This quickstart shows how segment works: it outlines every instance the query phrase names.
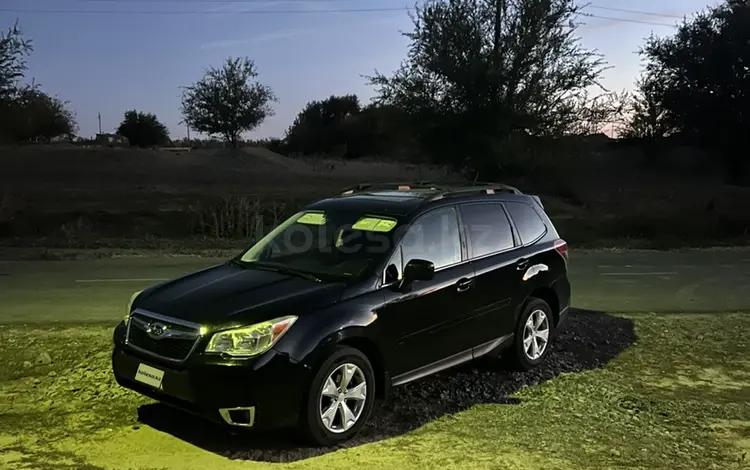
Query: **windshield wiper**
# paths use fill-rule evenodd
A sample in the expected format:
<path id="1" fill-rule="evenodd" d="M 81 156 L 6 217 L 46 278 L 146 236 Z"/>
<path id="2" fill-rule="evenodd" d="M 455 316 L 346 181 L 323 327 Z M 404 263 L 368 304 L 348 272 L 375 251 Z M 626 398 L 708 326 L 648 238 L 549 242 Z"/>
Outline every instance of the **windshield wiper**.
<path id="1" fill-rule="evenodd" d="M 323 281 L 320 278 L 309 272 L 296 269 L 285 266 L 268 264 L 256 262 L 243 264 L 245 265 L 243 266 L 251 269 L 254 268 L 272 271 L 278 273 L 292 275 L 319 283 Z"/>

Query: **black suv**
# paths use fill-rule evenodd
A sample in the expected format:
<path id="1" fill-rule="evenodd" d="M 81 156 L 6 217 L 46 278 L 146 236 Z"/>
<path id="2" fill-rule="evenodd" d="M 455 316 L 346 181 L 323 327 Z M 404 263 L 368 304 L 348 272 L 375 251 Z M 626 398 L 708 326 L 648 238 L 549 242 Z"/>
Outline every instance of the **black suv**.
<path id="1" fill-rule="evenodd" d="M 376 399 L 385 399 L 389 389 L 488 354 L 502 352 L 524 371 L 539 365 L 549 353 L 553 334 L 566 317 L 570 301 L 570 286 L 567 276 L 567 245 L 558 234 L 538 198 L 502 184 L 453 185 L 422 183 L 363 185 L 311 205 L 285 221 L 242 254 L 224 263 L 149 288 L 133 295 L 125 320 L 114 331 L 113 371 L 119 384 L 152 398 L 228 425 L 250 428 L 299 426 L 314 443 L 327 446 L 354 436 L 365 423 Z"/>

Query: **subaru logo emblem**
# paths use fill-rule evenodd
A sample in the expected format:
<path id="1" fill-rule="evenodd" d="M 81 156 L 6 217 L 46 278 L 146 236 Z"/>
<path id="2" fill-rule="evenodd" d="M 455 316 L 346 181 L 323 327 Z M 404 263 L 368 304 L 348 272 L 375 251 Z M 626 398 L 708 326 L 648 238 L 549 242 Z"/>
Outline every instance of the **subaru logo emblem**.
<path id="1" fill-rule="evenodd" d="M 147 334 L 153 338 L 157 339 L 161 338 L 165 334 L 167 330 L 167 326 L 161 323 L 154 322 L 148 324 L 146 330 Z"/>

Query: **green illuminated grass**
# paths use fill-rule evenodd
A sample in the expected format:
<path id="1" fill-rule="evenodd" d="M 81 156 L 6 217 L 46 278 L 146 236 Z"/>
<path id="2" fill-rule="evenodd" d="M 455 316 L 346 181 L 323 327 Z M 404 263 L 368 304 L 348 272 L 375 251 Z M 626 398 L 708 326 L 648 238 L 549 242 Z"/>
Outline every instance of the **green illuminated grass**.
<path id="1" fill-rule="evenodd" d="M 407 435 L 290 464 L 265 464 L 228 460 L 136 422 L 135 407 L 148 401 L 115 385 L 109 371 L 110 327 L 98 325 L 78 326 L 0 326 L 0 468 L 85 469 L 114 468 L 155 469 L 243 469 L 270 468 L 345 469 L 353 467 L 379 469 L 556 469 L 750 469 L 746 454 L 750 451 L 750 340 L 745 336 L 750 329 L 750 315 L 731 314 L 697 315 L 633 315 L 638 341 L 604 369 L 566 375 L 517 393 L 520 405 L 483 405 L 433 422 Z M 47 352 L 54 361 L 48 365 L 33 365 L 40 353 Z"/>

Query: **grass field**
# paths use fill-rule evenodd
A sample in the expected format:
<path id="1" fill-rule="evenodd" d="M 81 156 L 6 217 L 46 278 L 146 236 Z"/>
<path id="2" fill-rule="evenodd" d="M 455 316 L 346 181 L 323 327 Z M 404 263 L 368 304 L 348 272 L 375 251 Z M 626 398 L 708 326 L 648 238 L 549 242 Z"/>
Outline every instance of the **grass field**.
<path id="1" fill-rule="evenodd" d="M 171 277 L 217 262 L 219 258 L 160 257 L 38 262 L 0 261 L 0 390 L 0 469 L 157 469 L 352 468 L 579 469 L 750 469 L 750 343 L 743 332 L 750 331 L 750 249 L 672 252 L 573 251 L 571 260 L 574 300 L 576 310 L 547 365 L 528 375 L 505 372 L 492 361 L 482 361 L 399 389 L 393 403 L 380 407 L 356 445 L 331 452 L 301 448 L 288 436 L 233 436 L 159 406 L 116 386 L 109 370 L 111 328 L 121 318 L 129 293 L 161 279 Z M 435 403 L 441 403 L 446 411 L 434 411 Z"/>
<path id="2" fill-rule="evenodd" d="M 750 328 L 750 315 L 700 315 L 682 316 L 623 316 L 635 323 L 636 343 L 602 369 L 568 373 L 511 394 L 509 404 L 478 403 L 466 410 L 433 420 L 413 432 L 290 463 L 279 468 L 356 468 L 575 469 L 738 469 L 749 468 L 745 455 L 750 449 L 750 343 L 730 334 Z M 233 460 L 223 448 L 238 449 L 238 437 L 212 435 L 218 431 L 197 421 L 182 420 L 161 428 L 137 421 L 136 409 L 149 403 L 145 399 L 117 388 L 108 372 L 109 328 L 93 325 L 85 327 L 6 327 L 0 330 L 3 345 L 2 361 L 11 367 L 3 370 L 0 392 L 3 411 L 0 415 L 0 468 L 83 469 L 118 468 L 155 469 L 253 469 L 274 464 Z M 18 363 L 31 351 L 45 350 L 56 360 L 51 364 L 25 368 Z M 194 427 L 191 441 L 177 438 L 190 426 Z M 282 457 L 286 451 L 282 438 L 272 452 Z M 258 444 L 248 435 L 242 444 L 249 449 Z"/>

